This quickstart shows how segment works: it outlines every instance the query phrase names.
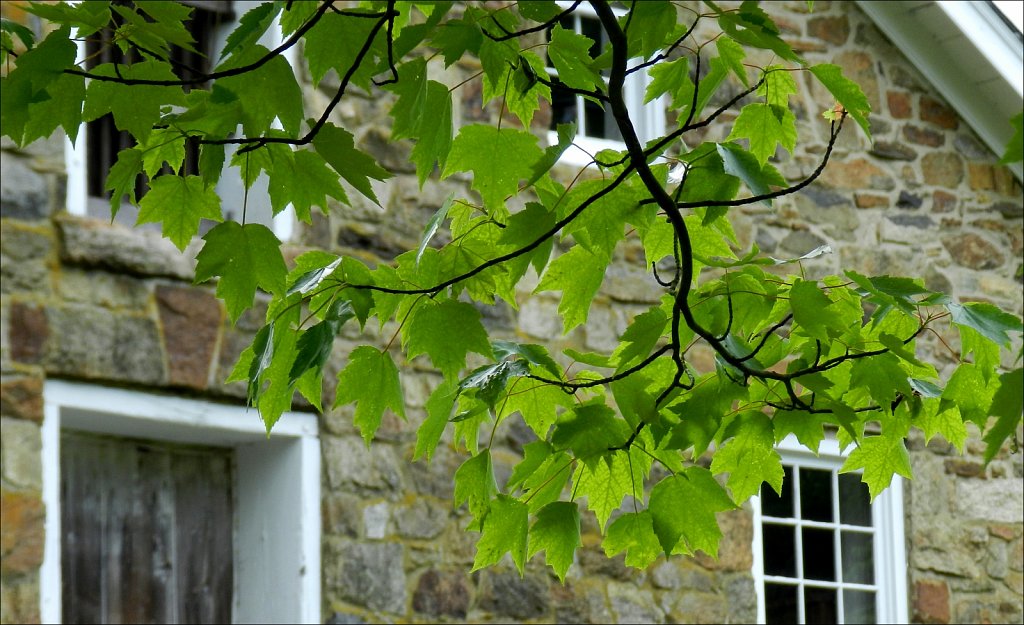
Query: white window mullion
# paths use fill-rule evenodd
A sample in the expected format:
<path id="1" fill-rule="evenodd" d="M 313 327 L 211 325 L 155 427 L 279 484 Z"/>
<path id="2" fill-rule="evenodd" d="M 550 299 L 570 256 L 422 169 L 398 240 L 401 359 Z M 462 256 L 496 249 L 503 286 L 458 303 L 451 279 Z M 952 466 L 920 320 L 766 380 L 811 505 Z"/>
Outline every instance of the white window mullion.
<path id="1" fill-rule="evenodd" d="M 838 473 L 834 469 L 830 474 L 832 498 L 831 504 L 833 517 L 836 527 L 833 531 L 834 561 L 834 574 L 838 585 L 837 592 L 837 621 L 840 625 L 845 623 L 843 583 L 843 567 L 841 541 L 842 532 L 840 528 L 840 503 Z"/>
<path id="2" fill-rule="evenodd" d="M 796 576 L 798 580 L 797 607 L 797 613 L 798 623 L 806 623 L 805 608 L 805 594 L 803 560 L 803 545 L 802 541 L 803 535 L 800 476 L 800 464 L 793 464 L 793 487 L 792 491 L 794 512 L 794 517 L 796 521 L 795 531 L 796 571 Z"/>

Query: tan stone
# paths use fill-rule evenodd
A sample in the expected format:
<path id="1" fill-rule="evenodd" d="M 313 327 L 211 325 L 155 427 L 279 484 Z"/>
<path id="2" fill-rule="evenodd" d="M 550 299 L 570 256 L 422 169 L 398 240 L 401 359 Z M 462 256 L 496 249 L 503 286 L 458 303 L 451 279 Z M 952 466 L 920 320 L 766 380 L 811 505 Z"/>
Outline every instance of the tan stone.
<path id="1" fill-rule="evenodd" d="M 43 418 L 42 380 L 40 378 L 18 377 L 19 378 L 6 379 L 0 382 L 0 412 L 3 416 L 29 420 L 41 423 Z"/>
<path id="2" fill-rule="evenodd" d="M 941 240 L 957 264 L 974 269 L 992 269 L 1003 264 L 1004 258 L 996 246 L 973 232 L 960 235 L 946 237 Z"/>
<path id="3" fill-rule="evenodd" d="M 861 193 L 854 194 L 855 205 L 859 208 L 873 208 L 886 207 L 890 205 L 890 199 L 886 196 Z"/>
<path id="4" fill-rule="evenodd" d="M 44 506 L 38 493 L 9 491 L 5 489 L 0 492 L 0 555 L 0 570 L 5 576 L 32 573 L 42 564 L 45 532 L 44 528 L 45 512 Z"/>
<path id="5" fill-rule="evenodd" d="M 936 190 L 932 196 L 932 211 L 938 213 L 952 212 L 956 207 L 957 201 L 957 196 L 948 192 Z"/>
<path id="6" fill-rule="evenodd" d="M 868 189 L 887 190 L 894 188 L 894 184 L 888 173 L 865 158 L 857 158 L 844 162 L 833 161 L 821 176 L 823 182 L 835 189 L 864 190 Z"/>
<path id="7" fill-rule="evenodd" d="M 810 19 L 807 23 L 807 35 L 838 46 L 844 44 L 848 38 L 850 33 L 850 26 L 847 17 L 843 15 L 831 17 L 817 17 Z"/>
<path id="8" fill-rule="evenodd" d="M 995 188 L 995 175 L 994 168 L 990 165 L 972 162 L 967 164 L 969 186 L 974 190 L 991 190 Z"/>
<path id="9" fill-rule="evenodd" d="M 921 163 L 923 177 L 926 184 L 940 186 L 948 188 L 955 188 L 962 182 L 964 175 L 963 161 L 958 154 L 950 152 L 935 152 L 923 157 Z"/>

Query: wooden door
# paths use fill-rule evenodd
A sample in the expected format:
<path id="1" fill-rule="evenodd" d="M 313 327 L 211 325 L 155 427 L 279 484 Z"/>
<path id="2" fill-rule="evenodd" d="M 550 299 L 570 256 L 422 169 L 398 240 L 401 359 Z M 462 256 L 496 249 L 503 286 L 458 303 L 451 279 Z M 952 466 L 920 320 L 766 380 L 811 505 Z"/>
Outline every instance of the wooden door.
<path id="1" fill-rule="evenodd" d="M 63 431 L 61 439 L 61 483 L 63 623 L 230 623 L 233 592 L 233 453 L 231 449 L 180 445 Z"/>

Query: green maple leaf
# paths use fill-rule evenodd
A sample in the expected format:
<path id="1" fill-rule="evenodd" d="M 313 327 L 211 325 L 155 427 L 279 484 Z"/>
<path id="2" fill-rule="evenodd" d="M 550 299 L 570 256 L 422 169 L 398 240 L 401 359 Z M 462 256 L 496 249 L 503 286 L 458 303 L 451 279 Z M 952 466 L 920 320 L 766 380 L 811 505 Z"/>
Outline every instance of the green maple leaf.
<path id="1" fill-rule="evenodd" d="M 654 530 L 665 554 L 680 553 L 691 554 L 700 550 L 716 558 L 722 534 L 715 516 L 717 512 L 735 509 L 735 505 L 723 488 L 717 483 L 709 471 L 700 467 L 689 467 L 683 472 L 664 479 L 651 490 L 648 508 L 652 516 Z"/>
<path id="2" fill-rule="evenodd" d="M 27 3 L 18 7 L 22 10 L 55 23 L 64 24 L 77 28 L 79 37 L 86 37 L 108 26 L 111 18 L 110 7 L 107 3 L 100 3 L 85 2 L 74 4 Z M 67 34 L 62 38 L 67 39 Z"/>
<path id="3" fill-rule="evenodd" d="M 201 218 L 221 222 L 220 198 L 213 189 L 206 186 L 200 177 L 194 176 L 181 177 L 172 175 L 163 175 L 152 180 L 150 189 L 139 203 L 138 224 L 162 222 L 162 234 L 169 239 L 183 252 L 198 231 Z"/>
<path id="4" fill-rule="evenodd" d="M 492 497 L 497 491 L 491 463 L 490 450 L 486 449 L 467 459 L 456 471 L 454 477 L 454 506 L 457 508 L 465 502 L 471 514 L 479 521 L 487 512 Z"/>
<path id="5" fill-rule="evenodd" d="M 432 121 L 420 130 L 419 139 L 411 152 L 411 159 L 416 165 L 417 177 L 421 188 L 434 169 L 435 164 L 444 171 L 453 142 L 452 101 L 451 91 L 443 84 L 432 80 L 427 82 L 426 96 L 421 114 L 423 119 Z"/>
<path id="6" fill-rule="evenodd" d="M 962 452 L 968 433 L 964 419 L 958 409 L 954 406 L 942 407 L 940 401 L 925 401 L 921 411 L 912 422 L 923 431 L 926 441 L 930 441 L 937 434 L 942 436 L 948 442 Z"/>
<path id="7" fill-rule="evenodd" d="M 311 370 L 321 372 L 331 353 L 335 338 L 345 322 L 355 316 L 350 303 L 344 300 L 335 300 L 324 320 L 314 325 L 302 332 L 297 341 L 297 354 L 289 375 L 289 380 L 293 384 Z"/>
<path id="8" fill-rule="evenodd" d="M 185 106 L 187 103 L 180 86 L 125 85 L 110 81 L 92 80 L 87 88 L 83 112 L 83 121 L 91 121 L 112 112 L 117 129 L 129 131 L 139 142 L 145 143 L 153 127 L 161 117 L 161 108 L 167 105 Z M 93 74 L 114 77 L 119 75 L 125 79 L 178 80 L 170 65 L 161 61 L 145 61 L 126 66 L 120 66 L 116 72 L 112 64 L 102 64 L 89 71 Z"/>
<path id="9" fill-rule="evenodd" d="M 570 502 L 552 502 L 537 512 L 537 518 L 529 532 L 529 542 L 528 557 L 531 558 L 540 551 L 544 551 L 546 561 L 563 583 L 567 571 L 573 560 L 576 549 L 582 545 L 580 534 L 580 517 L 577 504 Z"/>
<path id="10" fill-rule="evenodd" d="M 1014 131 L 999 162 L 1002 165 L 1018 162 L 1024 160 L 1024 111 L 1014 116 L 1010 121 Z"/>
<path id="11" fill-rule="evenodd" d="M 303 52 L 308 62 L 311 76 L 315 85 L 319 84 L 322 79 L 330 69 L 335 69 L 339 76 L 344 76 L 354 64 L 360 51 L 378 21 L 374 19 L 348 16 L 327 12 L 320 19 L 316 26 L 307 32 L 304 39 Z M 352 82 L 370 92 L 374 64 L 365 58 L 352 76 Z M 382 30 L 378 30 L 374 42 L 381 41 Z"/>
<path id="12" fill-rule="evenodd" d="M 869 102 L 861 89 L 856 83 L 842 75 L 842 71 L 839 66 L 832 64 L 821 64 L 810 67 L 810 70 L 854 119 L 871 140 L 870 124 L 867 117 L 871 110 Z"/>
<path id="13" fill-rule="evenodd" d="M 790 291 L 790 302 L 792 307 L 794 322 L 801 327 L 810 336 L 825 342 L 829 341 L 833 335 L 838 335 L 848 327 L 836 310 L 832 306 L 833 302 L 818 287 L 814 282 L 797 279 Z"/>
<path id="14" fill-rule="evenodd" d="M 197 256 L 196 279 L 197 284 L 219 275 L 217 293 L 225 302 L 229 314 L 233 322 L 252 305 L 257 287 L 274 294 L 284 294 L 287 271 L 280 249 L 280 242 L 269 229 L 261 224 L 249 224 L 243 225 L 231 221 L 218 224 L 203 237 L 205 244 Z M 152 192 L 143 198 L 143 207 Z"/>
<path id="15" fill-rule="evenodd" d="M 1009 347 L 1011 340 L 1008 333 L 1024 331 L 1021 320 L 1015 316 L 1004 312 L 992 304 L 984 303 L 969 303 L 965 304 L 949 303 L 945 306 L 952 316 L 953 323 L 971 328 L 998 345 L 1005 347 Z"/>
<path id="16" fill-rule="evenodd" d="M 523 481 L 522 488 L 523 494 L 521 498 L 529 507 L 530 513 L 535 513 L 546 505 L 559 500 L 569 479 L 572 475 L 573 460 L 565 452 L 554 452 L 544 459 L 538 467 Z"/>
<path id="17" fill-rule="evenodd" d="M 621 337 L 619 344 L 613 353 L 612 358 L 617 364 L 617 370 L 622 371 L 637 360 L 645 357 L 652 352 L 658 342 L 664 335 L 669 319 L 669 317 L 660 305 L 651 308 L 647 311 L 636 316 Z"/>
<path id="18" fill-rule="evenodd" d="M 825 419 L 819 415 L 800 411 L 780 411 L 774 414 L 772 421 L 776 442 L 780 442 L 789 434 L 794 434 L 799 442 L 813 452 L 817 454 L 821 441 L 825 438 L 824 429 Z"/>
<path id="19" fill-rule="evenodd" d="M 544 440 L 536 440 L 523 446 L 523 458 L 514 468 L 506 484 L 507 491 L 512 492 L 534 474 L 538 469 L 556 451 Z"/>
<path id="20" fill-rule="evenodd" d="M 470 304 L 453 300 L 437 303 L 427 300 L 420 303 L 412 314 L 403 333 L 406 343 L 407 358 L 411 359 L 420 354 L 427 354 L 434 366 L 440 370 L 448 380 L 454 378 L 465 365 L 466 356 L 470 351 L 494 358 L 486 330 L 480 320 L 480 313 Z"/>
<path id="21" fill-rule="evenodd" d="M 142 151 L 143 170 L 151 178 L 155 177 L 167 162 L 173 172 L 178 172 L 185 157 L 185 137 L 173 129 L 167 128 L 154 130 L 145 142 L 140 142 L 138 149 Z"/>
<path id="22" fill-rule="evenodd" d="M 586 322 L 593 299 L 604 280 L 605 271 L 610 261 L 608 257 L 590 251 L 580 245 L 576 245 L 550 263 L 535 291 L 562 291 L 562 296 L 558 308 L 563 320 L 563 333 L 567 333 L 577 326 Z"/>
<path id="23" fill-rule="evenodd" d="M 862 481 L 868 485 L 871 501 L 886 488 L 890 485 L 893 475 L 898 474 L 908 479 L 912 478 L 912 473 L 909 454 L 901 436 L 888 435 L 864 437 L 857 448 L 853 450 L 838 473 L 849 473 L 863 468 Z"/>
<path id="24" fill-rule="evenodd" d="M 490 504 L 488 512 L 482 523 L 481 536 L 477 544 L 477 551 L 472 570 L 474 571 L 496 564 L 505 553 L 510 553 L 514 563 L 521 575 L 527 557 L 528 535 L 528 509 L 526 505 L 506 495 L 499 494 Z"/>
<path id="25" fill-rule="evenodd" d="M 497 97 L 503 97 L 506 108 L 518 118 L 524 127 L 529 128 L 534 114 L 540 107 L 540 99 L 551 101 L 550 87 L 538 81 L 537 76 L 546 76 L 545 62 L 533 52 L 525 51 L 520 54 L 516 64 L 506 64 L 501 75 L 496 81 L 492 81 L 490 75 L 485 75 L 483 89 L 483 99 L 485 104 Z"/>
<path id="26" fill-rule="evenodd" d="M 780 173 L 770 164 L 760 164 L 753 155 L 734 143 L 717 144 L 718 153 L 722 158 L 724 173 L 738 177 L 743 181 L 754 195 L 763 195 L 770 192 L 772 186 L 781 187 L 786 187 L 787 183 Z M 763 203 L 770 206 L 772 201 L 766 198 Z"/>
<path id="27" fill-rule="evenodd" d="M 768 484 L 780 494 L 784 475 L 781 458 L 774 448 L 776 442 L 772 423 L 765 414 L 758 412 L 744 412 L 730 424 L 730 430 L 734 436 L 715 453 L 711 468 L 713 474 L 730 473 L 726 484 L 732 492 L 734 502 L 740 504 L 759 492 L 763 482 Z"/>
<path id="28" fill-rule="evenodd" d="M 228 90 L 236 96 L 241 107 L 242 118 L 241 122 L 247 135 L 259 136 L 268 129 L 275 118 L 279 119 L 285 131 L 292 136 L 297 136 L 303 117 L 303 97 L 292 68 L 282 56 L 275 56 L 256 69 L 241 75 L 224 77 L 216 81 L 214 87 Z M 253 45 L 244 51 L 229 58 L 218 67 L 216 71 L 223 71 L 251 64 L 267 55 L 270 51 L 260 45 Z"/>
<path id="29" fill-rule="evenodd" d="M 293 152 L 286 150 L 289 154 L 284 158 L 275 160 L 269 174 L 269 192 L 273 214 L 278 214 L 290 204 L 299 219 L 308 223 L 311 219 L 311 208 L 318 205 L 326 215 L 328 211 L 328 195 L 343 203 L 348 203 L 348 198 L 338 179 L 337 174 L 329 167 L 320 155 L 307 150 Z"/>
<path id="30" fill-rule="evenodd" d="M 384 411 L 389 408 L 398 416 L 405 418 L 403 394 L 397 368 L 388 352 L 365 345 L 356 348 L 350 355 L 348 364 L 338 375 L 337 394 L 334 407 L 349 403 L 356 402 L 356 407 L 353 420 L 368 445 L 380 425 Z"/>
<path id="31" fill-rule="evenodd" d="M 271 332 L 267 338 L 267 347 L 257 351 L 258 357 L 252 362 L 257 363 L 256 371 L 262 369 L 262 373 L 250 379 L 250 394 L 256 398 L 254 403 L 258 410 L 268 433 L 284 412 L 290 409 L 295 387 L 289 381 L 288 375 L 296 355 L 297 334 L 289 331 Z"/>
<path id="32" fill-rule="evenodd" d="M 312 142 L 317 152 L 344 179 L 366 197 L 379 204 L 370 184 L 369 179 L 381 181 L 391 177 L 390 173 L 380 167 L 374 159 L 354 146 L 354 139 L 351 133 L 328 122 L 321 129 Z"/>
<path id="33" fill-rule="evenodd" d="M 445 380 L 433 390 L 426 403 L 427 417 L 417 430 L 417 437 L 413 460 L 425 457 L 430 460 L 438 445 L 451 416 L 458 394 L 457 384 L 452 380 Z"/>
<path id="34" fill-rule="evenodd" d="M 533 243 L 546 233 L 551 231 L 556 221 L 556 215 L 537 202 L 528 202 L 523 210 L 511 215 L 499 238 L 499 244 L 517 248 L 522 248 Z M 553 247 L 553 239 L 549 237 L 540 244 L 535 249 L 509 261 L 507 266 L 513 279 L 517 282 L 526 272 L 531 264 L 538 273 L 542 272 L 548 261 Z"/>
<path id="35" fill-rule="evenodd" d="M 977 365 L 964 363 L 957 367 L 942 393 L 940 401 L 940 411 L 956 406 L 964 420 L 971 421 L 981 428 L 985 427 L 996 386 L 990 380 L 986 380 L 984 374 Z"/>
<path id="36" fill-rule="evenodd" d="M 750 152 L 756 157 L 759 163 L 763 165 L 775 154 L 776 146 L 780 145 L 792 154 L 796 146 L 797 135 L 794 115 L 789 108 L 760 103 L 751 103 L 742 108 L 727 139 L 748 139 Z"/>
<path id="37" fill-rule="evenodd" d="M 137 177 L 142 172 L 143 164 L 143 155 L 140 150 L 133 148 L 119 151 L 115 164 L 109 170 L 104 189 L 112 191 L 110 203 L 112 216 L 116 216 L 121 206 L 122 198 L 127 195 L 132 204 L 137 204 L 137 199 L 135 193 Z"/>
<path id="38" fill-rule="evenodd" d="M 1000 376 L 1000 385 L 995 393 L 991 406 L 991 414 L 997 418 L 995 423 L 988 429 L 983 438 L 987 445 L 984 455 L 984 459 L 986 463 L 990 462 L 999 451 L 1004 441 L 1014 435 L 1021 422 L 1024 406 L 1024 369 L 1019 367 Z"/>
<path id="39" fill-rule="evenodd" d="M 716 45 L 719 55 L 723 62 L 741 81 L 745 86 L 749 86 L 749 80 L 747 75 L 746 68 L 743 63 L 746 54 L 742 46 L 734 40 L 724 35 L 717 38 Z"/>
<path id="40" fill-rule="evenodd" d="M 576 457 L 592 464 L 597 463 L 597 459 L 607 453 L 608 448 L 623 444 L 630 434 L 629 429 L 625 422 L 617 418 L 613 410 L 602 403 L 603 398 L 598 398 L 588 403 L 577 406 L 573 412 L 558 423 L 551 437 L 551 444 L 558 449 L 570 449 Z"/>
<path id="41" fill-rule="evenodd" d="M 645 569 L 657 559 L 662 552 L 658 537 L 654 532 L 653 518 L 649 510 L 644 510 L 636 513 L 625 513 L 615 520 L 609 527 L 602 543 L 603 550 L 607 556 L 611 557 L 621 552 L 626 551 L 625 564 L 638 569 Z"/>
<path id="42" fill-rule="evenodd" d="M 242 15 L 238 22 L 238 25 L 228 36 L 219 58 L 223 59 L 238 49 L 242 50 L 258 41 L 272 24 L 276 16 L 280 13 L 281 6 L 269 2 L 260 5 Z"/>
<path id="43" fill-rule="evenodd" d="M 692 98 L 686 99 L 688 95 L 692 95 L 692 82 L 689 77 L 689 61 L 687 57 L 681 57 L 674 60 L 656 64 L 649 71 L 651 79 L 645 90 L 644 102 L 647 103 L 666 93 L 672 93 L 671 107 L 678 109 L 688 107 L 692 102 Z M 689 88 L 686 83 L 690 83 Z"/>
<path id="44" fill-rule="evenodd" d="M 441 177 L 447 178 L 456 172 L 469 171 L 473 173 L 472 187 L 480 194 L 487 208 L 504 212 L 504 199 L 517 193 L 519 180 L 530 178 L 533 166 L 543 155 L 537 144 L 537 137 L 525 131 L 476 124 L 462 127 L 454 140 Z"/>
<path id="45" fill-rule="evenodd" d="M 499 410 L 499 416 L 503 418 L 518 411 L 522 416 L 523 420 L 539 437 L 546 438 L 551 427 L 557 420 L 559 407 L 570 408 L 573 404 L 572 398 L 557 387 L 537 380 L 527 379 L 519 379 L 514 382 L 505 401 L 501 403 Z"/>
<path id="46" fill-rule="evenodd" d="M 82 104 L 86 94 L 84 77 L 70 74 L 62 74 L 49 84 L 44 92 L 35 97 L 28 109 L 28 119 L 25 125 L 23 140 L 27 143 L 39 138 L 49 137 L 58 126 L 62 126 L 73 144 L 75 142 L 82 120 Z M 45 93 L 46 99 L 41 99 Z"/>
<path id="47" fill-rule="evenodd" d="M 605 451 L 606 455 L 589 464 L 579 463 L 574 476 L 574 491 L 577 496 L 586 496 L 587 506 L 595 515 L 602 531 L 612 513 L 620 507 L 625 497 L 635 495 L 638 499 L 642 496 L 644 475 L 642 470 L 643 464 L 634 467 L 631 462 L 639 459 L 637 454 L 622 451 L 611 453 Z"/>
<path id="48" fill-rule="evenodd" d="M 592 39 L 556 25 L 551 32 L 551 37 L 548 47 L 548 56 L 558 73 L 558 80 L 571 88 L 586 90 L 604 90 L 605 84 L 600 72 L 593 68 L 594 62 L 590 55 L 590 50 L 594 43 Z"/>

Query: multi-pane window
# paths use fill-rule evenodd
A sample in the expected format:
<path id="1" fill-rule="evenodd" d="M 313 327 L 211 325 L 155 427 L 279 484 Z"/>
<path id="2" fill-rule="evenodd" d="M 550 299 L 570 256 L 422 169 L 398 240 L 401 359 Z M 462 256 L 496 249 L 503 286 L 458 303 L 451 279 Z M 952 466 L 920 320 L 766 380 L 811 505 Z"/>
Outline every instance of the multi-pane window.
<path id="1" fill-rule="evenodd" d="M 781 495 L 765 485 L 754 504 L 757 527 L 755 534 L 755 576 L 759 585 L 759 613 L 765 623 L 873 623 L 905 620 L 905 573 L 898 482 L 872 504 L 860 474 L 837 472 L 843 460 L 838 454 L 805 455 L 783 451 L 785 477 Z M 833 440 L 822 444 L 838 450 Z"/>
<path id="2" fill-rule="evenodd" d="M 575 146 L 566 151 L 562 158 L 573 164 L 587 164 L 597 152 L 607 149 L 619 151 L 624 149 L 621 134 L 608 105 L 572 92 L 559 84 L 557 71 L 549 59 L 547 70 L 552 83 L 552 113 L 549 128 L 549 141 L 557 142 L 556 129 L 559 124 L 575 123 L 577 130 Z M 627 76 L 623 89 L 625 101 L 640 140 L 646 141 L 665 133 L 665 107 L 660 98 L 646 105 L 643 102 L 644 92 L 649 81 L 645 71 L 637 71 Z M 596 58 L 608 46 L 608 37 L 595 14 L 585 5 L 579 5 L 574 12 L 560 20 L 560 27 L 585 36 L 593 42 L 589 55 Z M 570 3 L 560 3 L 565 9 Z"/>

